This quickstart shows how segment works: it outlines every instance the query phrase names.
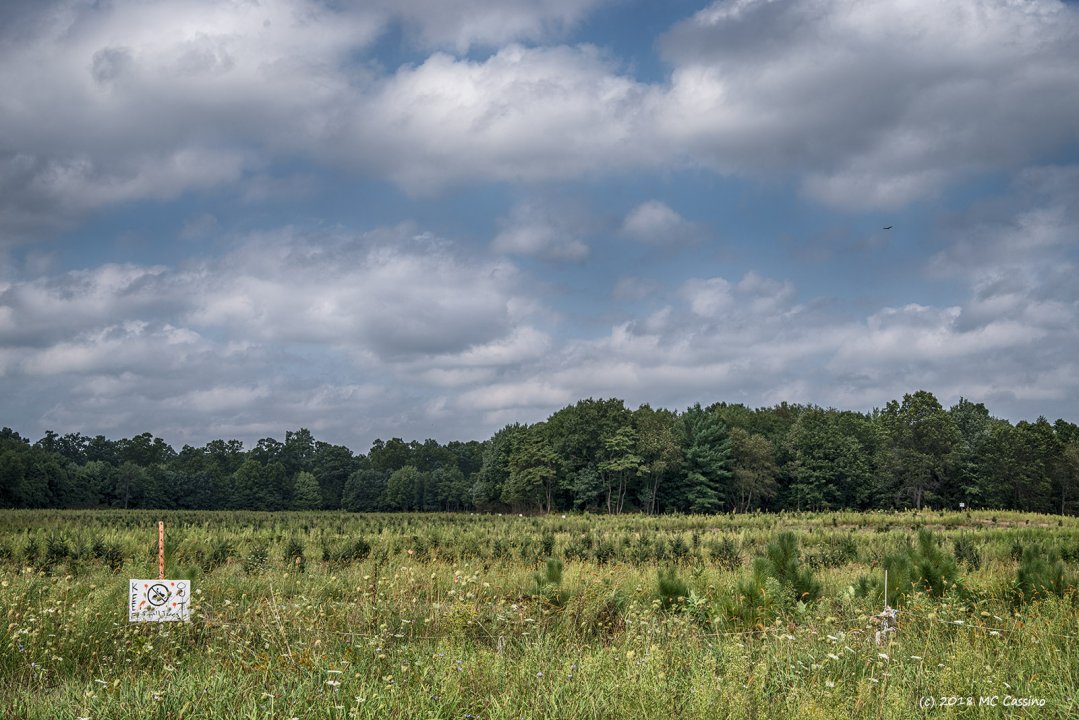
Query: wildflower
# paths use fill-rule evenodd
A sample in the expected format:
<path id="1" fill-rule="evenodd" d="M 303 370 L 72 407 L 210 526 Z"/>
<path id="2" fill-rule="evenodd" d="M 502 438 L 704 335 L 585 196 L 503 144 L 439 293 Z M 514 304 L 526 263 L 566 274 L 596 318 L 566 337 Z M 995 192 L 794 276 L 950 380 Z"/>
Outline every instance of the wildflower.
<path id="1" fill-rule="evenodd" d="M 887 653 L 886 653 L 880 652 L 882 653 L 878 653 L 878 658 L 885 660 L 889 660 L 889 657 Z"/>
<path id="2" fill-rule="evenodd" d="M 335 689 L 339 686 L 340 686 L 340 682 L 335 680 L 326 680 L 325 684 Z"/>
<path id="3" fill-rule="evenodd" d="M 835 682 L 831 680 L 826 680 L 825 683 L 827 688 L 834 688 L 835 686 Z"/>
<path id="4" fill-rule="evenodd" d="M 542 678 L 543 677 L 543 673 L 544 672 L 540 671 L 536 673 L 536 677 L 538 678 Z"/>
<path id="5" fill-rule="evenodd" d="M 995 637 L 999 637 L 1000 635 L 999 631 L 994 630 L 990 631 L 989 635 Z"/>

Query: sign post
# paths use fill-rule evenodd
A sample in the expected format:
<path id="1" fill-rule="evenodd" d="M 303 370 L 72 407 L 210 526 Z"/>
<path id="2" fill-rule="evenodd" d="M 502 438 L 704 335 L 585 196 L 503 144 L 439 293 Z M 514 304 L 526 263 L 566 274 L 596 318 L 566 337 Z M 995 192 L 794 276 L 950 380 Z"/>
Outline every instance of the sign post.
<path id="1" fill-rule="evenodd" d="M 129 622 L 155 622 L 186 621 L 190 620 L 191 582 L 187 580 L 166 580 L 165 575 L 164 522 L 158 521 L 158 576 L 157 580 L 145 579 L 129 579 Z"/>

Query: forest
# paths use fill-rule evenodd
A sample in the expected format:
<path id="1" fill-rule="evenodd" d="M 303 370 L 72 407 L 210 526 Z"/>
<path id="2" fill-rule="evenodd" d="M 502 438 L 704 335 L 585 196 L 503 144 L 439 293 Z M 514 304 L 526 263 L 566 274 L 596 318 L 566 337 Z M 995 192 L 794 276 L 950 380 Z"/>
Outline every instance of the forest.
<path id="1" fill-rule="evenodd" d="M 123 439 L 48 432 L 34 443 L 6 426 L 0 433 L 0 508 L 115 508 L 394 511 L 468 511 L 524 513 L 582 511 L 610 514 L 707 513 L 795 510 L 938 508 L 990 508 L 1066 514 L 1079 513 L 1079 425 L 1061 419 L 1012 422 L 993 417 L 985 405 L 963 399 L 946 410 L 932 393 L 921 390 L 867 413 L 784 403 L 755 410 L 739 404 L 695 405 L 679 412 L 643 405 L 632 411 L 620 399 L 587 399 L 563 408 L 538 424 L 509 424 L 485 441 L 375 440 L 366 454 L 318 440 L 305 427 L 285 433 L 284 441 L 266 437 L 249 449 L 237 440 L 214 440 L 201 447 L 184 446 L 179 451 L 149 432 Z"/>

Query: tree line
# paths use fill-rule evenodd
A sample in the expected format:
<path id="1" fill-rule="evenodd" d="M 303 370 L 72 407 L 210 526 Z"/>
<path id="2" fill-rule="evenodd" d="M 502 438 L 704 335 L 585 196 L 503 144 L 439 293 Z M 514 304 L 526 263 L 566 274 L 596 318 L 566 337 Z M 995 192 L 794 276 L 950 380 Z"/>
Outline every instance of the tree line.
<path id="1" fill-rule="evenodd" d="M 306 428 L 286 432 L 284 442 L 266 437 L 249 450 L 238 440 L 214 440 L 201 447 L 184 446 L 179 452 L 149 432 L 122 440 L 49 432 L 34 443 L 7 427 L 0 431 L 0 508 L 134 508 L 392 511 L 485 511 L 548 512 L 576 510 L 610 513 L 726 512 L 943 507 L 976 507 L 1073 514 L 1079 511 L 1079 426 L 1065 420 L 1012 423 L 992 416 L 984 405 L 963 399 L 945 410 L 931 392 L 916 391 L 867 414 L 788 403 L 755 410 L 740 404 L 695 405 L 679 412 L 644 405 L 633 411 L 620 399 L 587 399 L 563 408 L 538 424 L 508 424 L 484 442 L 376 440 L 366 454 L 318 440 Z"/>

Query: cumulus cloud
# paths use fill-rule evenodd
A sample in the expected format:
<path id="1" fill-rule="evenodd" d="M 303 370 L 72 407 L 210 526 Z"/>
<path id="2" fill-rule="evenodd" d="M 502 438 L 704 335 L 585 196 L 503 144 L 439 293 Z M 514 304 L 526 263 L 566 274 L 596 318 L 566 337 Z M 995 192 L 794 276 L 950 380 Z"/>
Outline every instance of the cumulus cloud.
<path id="1" fill-rule="evenodd" d="M 700 227 L 684 218 L 663 202 L 656 200 L 649 200 L 637 206 L 625 217 L 621 229 L 623 235 L 640 242 L 657 245 L 675 245 L 692 242 L 702 237 L 703 233 Z"/>
<path id="2" fill-rule="evenodd" d="M 350 134 L 342 139 L 359 163 L 381 162 L 384 173 L 411 192 L 430 193 L 459 180 L 533 181 L 582 176 L 597 176 L 638 166 L 648 151 L 638 143 L 646 120 L 641 103 L 650 88 L 617 73 L 612 63 L 593 47 L 524 48 L 513 44 L 481 62 L 436 53 L 418 67 L 403 67 L 379 86 L 362 112 L 356 114 Z"/>
<path id="3" fill-rule="evenodd" d="M 663 40 L 664 53 L 675 66 L 660 117 L 661 130 L 713 168 L 736 172 L 796 172 L 807 195 L 829 204 L 857 209 L 868 207 L 895 208 L 940 191 L 948 182 L 980 170 L 1013 166 L 1075 141 L 1079 131 L 1071 120 L 1079 111 L 1079 89 L 1068 79 L 1079 58 L 1079 9 L 1053 1 L 959 0 L 942 4 L 883 0 L 853 3 L 836 0 L 744 0 L 714 3 L 672 29 Z"/>
<path id="4" fill-rule="evenodd" d="M 308 234 L 290 228 L 248 237 L 222 258 L 173 266 L 108 265 L 31 280 L 15 280 L 0 287 L 0 382 L 22 390 L 12 394 L 10 410 L 38 414 L 51 405 L 44 419 L 89 428 L 130 426 L 137 419 L 151 423 L 157 407 L 189 435 L 206 420 L 254 432 L 259 411 L 342 433 L 361 406 L 349 410 L 352 401 L 378 404 L 378 418 L 394 418 L 393 402 L 412 407 L 411 397 L 426 388 L 479 382 L 547 351 L 549 336 L 530 323 L 535 304 L 516 268 L 506 261 L 473 258 L 451 244 L 405 226 L 357 234 L 339 232 Z M 388 429 L 371 418 L 370 426 L 380 433 Z"/>
<path id="5" fill-rule="evenodd" d="M 463 52 L 475 45 L 496 47 L 514 41 L 546 41 L 559 38 L 605 0 L 503 0 L 493 3 L 488 0 L 395 0 L 385 3 L 385 9 L 406 26 L 416 43 L 426 47 L 448 47 Z"/>
<path id="6" fill-rule="evenodd" d="M 924 4 L 893 1 L 786 0 L 715 3 L 674 26 L 659 43 L 672 71 L 664 82 L 641 83 L 616 59 L 591 46 L 527 46 L 513 42 L 559 39 L 598 5 L 598 0 L 536 0 L 327 4 L 311 0 L 270 0 L 260 3 L 146 3 L 121 0 L 110 4 L 17 4 L 0 50 L 0 123 L 0 233 L 7 244 L 72 221 L 94 208 L 209 189 L 233 191 L 248 201 L 266 201 L 305 184 L 303 176 L 283 181 L 276 167 L 296 158 L 389 180 L 417 195 L 465 182 L 490 181 L 520 183 L 694 167 L 749 176 L 793 176 L 808 197 L 843 208 L 895 208 L 932 195 L 974 172 L 1014 168 L 1078 140 L 1079 90 L 1071 79 L 1079 58 L 1079 11 L 1072 5 L 1041 0 L 1024 4 L 987 0 Z M 481 59 L 437 51 L 418 63 L 383 69 L 375 45 L 395 23 L 403 24 L 420 47 L 450 48 L 460 53 L 478 43 L 495 50 Z M 626 230 L 631 234 L 673 219 L 657 205 L 639 208 Z"/>
<path id="7" fill-rule="evenodd" d="M 588 223 L 580 214 L 563 205 L 557 206 L 542 202 L 517 204 L 510 216 L 501 221 L 502 229 L 492 242 L 491 247 L 494 252 L 502 254 L 533 256 L 552 261 L 579 262 L 589 255 L 589 247 L 584 241 Z"/>
<path id="8" fill-rule="evenodd" d="M 375 39 L 379 21 L 355 10 L 333 10 L 312 0 L 272 0 L 260 4 L 193 2 L 181 3 L 142 3 L 124 0 L 104 6 L 62 1 L 21 12 L 21 24 L 28 32 L 0 44 L 0 81 L 7 90 L 0 102 L 0 118 L 5 128 L 0 147 L 0 232 L 20 234 L 70 220 L 96 207 L 146 198 L 172 198 L 184 192 L 237 182 L 247 170 L 258 167 L 257 151 L 271 145 L 279 152 L 309 146 L 325 119 L 328 105 L 349 87 L 340 65 L 350 53 Z"/>
<path id="9" fill-rule="evenodd" d="M 249 237 L 219 260 L 168 266 L 110 265 L 0 285 L 0 378 L 11 414 L 37 418 L 41 426 L 117 434 L 153 429 L 185 442 L 232 434 L 247 439 L 303 424 L 331 439 L 359 447 L 376 435 L 482 438 L 507 421 L 535 421 L 582 397 L 612 396 L 678 409 L 696 401 L 729 400 L 756 405 L 787 400 L 869 410 L 916 388 L 932 389 L 947 404 L 962 395 L 989 403 L 995 412 L 1011 416 L 1066 415 L 1079 395 L 1079 302 L 1072 282 L 1039 283 L 1034 270 L 1053 259 L 1065 268 L 1075 250 L 1074 242 L 1030 240 L 1036 251 L 1013 259 L 1018 272 L 996 279 L 985 267 L 971 267 L 958 279 L 961 299 L 953 304 L 908 303 L 875 308 L 860 318 L 839 315 L 827 305 L 803 300 L 793 282 L 756 273 L 689 278 L 673 286 L 655 285 L 639 306 L 608 310 L 617 318 L 603 331 L 554 332 L 542 325 L 550 314 L 528 276 L 506 260 L 477 257 L 407 225 L 357 234 L 339 230 L 305 233 L 291 228 Z M 1065 194 L 1069 185 L 1058 172 L 1050 185 Z M 1055 191 L 1042 193 L 1042 205 L 1052 205 Z M 1070 206 L 1057 219 L 1068 227 Z M 1000 242 L 1020 242 L 1006 233 Z"/>

